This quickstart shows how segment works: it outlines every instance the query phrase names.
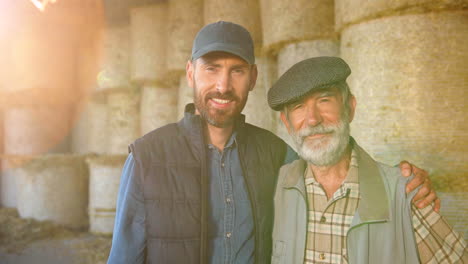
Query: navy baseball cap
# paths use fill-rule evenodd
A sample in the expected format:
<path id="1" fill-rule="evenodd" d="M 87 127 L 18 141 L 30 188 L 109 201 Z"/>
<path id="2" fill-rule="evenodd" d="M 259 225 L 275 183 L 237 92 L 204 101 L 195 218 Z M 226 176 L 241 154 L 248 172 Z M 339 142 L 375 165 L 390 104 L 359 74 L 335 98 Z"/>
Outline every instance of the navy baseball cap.
<path id="1" fill-rule="evenodd" d="M 240 57 L 250 64 L 255 64 L 254 47 L 253 41 L 249 32 L 243 27 L 234 23 L 223 21 L 217 21 L 219 22 L 212 23 L 205 26 L 198 32 L 193 43 L 192 52 L 192 60 L 197 59 L 211 52 L 220 51 L 230 53 Z"/>

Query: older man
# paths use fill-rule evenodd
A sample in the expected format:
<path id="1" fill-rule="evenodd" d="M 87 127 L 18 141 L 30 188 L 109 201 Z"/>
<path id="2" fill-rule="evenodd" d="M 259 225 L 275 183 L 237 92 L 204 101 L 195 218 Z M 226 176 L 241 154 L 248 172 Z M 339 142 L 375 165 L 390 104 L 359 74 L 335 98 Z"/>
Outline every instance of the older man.
<path id="1" fill-rule="evenodd" d="M 169 124 L 149 133 L 130 145 L 131 152 L 123 169 L 118 199 L 113 241 L 108 263 L 269 263 L 271 255 L 271 234 L 273 222 L 273 197 L 277 174 L 287 155 L 287 145 L 272 133 L 244 122 L 243 110 L 249 93 L 255 86 L 257 75 L 253 43 L 250 35 L 246 29 L 236 24 L 221 21 L 206 26 L 198 33 L 193 44 L 192 57 L 186 67 L 188 84 L 194 89 L 194 103 L 187 106 L 184 118 L 177 123 Z M 429 194 L 424 201 L 435 200 L 435 195 Z M 412 185 L 420 185 L 420 180 Z"/>
<path id="2" fill-rule="evenodd" d="M 299 62 L 287 71 L 273 86 L 268 93 L 269 104 L 275 110 L 281 111 L 281 119 L 287 128 L 296 146 L 301 159 L 282 167 L 280 171 L 275 197 L 275 214 L 272 262 L 277 263 L 443 263 L 468 262 L 466 245 L 462 238 L 450 228 L 440 215 L 429 207 L 424 209 L 419 209 L 411 205 L 410 200 L 405 191 L 405 186 L 408 179 L 401 176 L 400 170 L 375 161 L 351 138 L 349 124 L 353 120 L 356 101 L 345 81 L 352 71 L 341 58 L 331 57 L 316 57 Z"/>

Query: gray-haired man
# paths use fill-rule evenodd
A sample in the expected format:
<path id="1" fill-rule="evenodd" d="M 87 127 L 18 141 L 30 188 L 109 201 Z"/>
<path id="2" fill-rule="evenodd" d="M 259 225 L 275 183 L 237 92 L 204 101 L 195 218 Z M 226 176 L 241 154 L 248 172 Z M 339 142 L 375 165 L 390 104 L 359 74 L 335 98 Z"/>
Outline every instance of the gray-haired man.
<path id="1" fill-rule="evenodd" d="M 352 71 L 342 59 L 335 57 L 318 57 L 302 61 L 294 65 L 273 85 L 268 94 L 269 105 L 275 110 L 281 111 L 281 117 L 296 145 L 300 159 L 282 167 L 280 171 L 275 196 L 275 212 L 272 263 L 354 263 L 358 264 L 373 263 L 454 263 L 460 261 L 468 262 L 466 245 L 462 237 L 451 229 L 448 225 L 430 206 L 421 210 L 411 205 L 411 195 L 407 197 L 405 189 L 408 178 L 401 177 L 400 170 L 375 161 L 351 138 L 349 124 L 353 120 L 356 101 L 345 81 Z"/>

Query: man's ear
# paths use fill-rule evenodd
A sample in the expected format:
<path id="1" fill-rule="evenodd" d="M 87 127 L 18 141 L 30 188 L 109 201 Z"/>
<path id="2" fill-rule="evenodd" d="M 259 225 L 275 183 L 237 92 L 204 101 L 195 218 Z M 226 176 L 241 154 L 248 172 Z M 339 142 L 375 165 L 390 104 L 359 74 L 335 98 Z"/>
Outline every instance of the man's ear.
<path id="1" fill-rule="evenodd" d="M 354 95 L 350 95 L 352 96 L 349 99 L 349 107 L 350 105 L 349 114 L 350 122 L 354 119 L 355 111 L 357 103 L 356 99 Z"/>
<path id="2" fill-rule="evenodd" d="M 189 86 L 189 87 L 193 88 L 195 86 L 193 85 L 194 79 L 194 66 L 195 68 L 194 62 L 193 64 L 191 60 L 189 60 L 186 65 L 186 76 L 187 82 Z"/>
<path id="3" fill-rule="evenodd" d="M 258 75 L 258 71 L 257 66 L 255 63 L 254 65 L 252 65 L 250 72 L 251 75 L 249 87 L 249 91 L 252 91 L 254 88 L 255 87 Z"/>
<path id="4" fill-rule="evenodd" d="M 285 113 L 285 111 L 281 111 L 280 114 L 280 118 L 283 123 L 287 129 L 288 133 L 290 132 L 290 126 L 289 122 Z"/>

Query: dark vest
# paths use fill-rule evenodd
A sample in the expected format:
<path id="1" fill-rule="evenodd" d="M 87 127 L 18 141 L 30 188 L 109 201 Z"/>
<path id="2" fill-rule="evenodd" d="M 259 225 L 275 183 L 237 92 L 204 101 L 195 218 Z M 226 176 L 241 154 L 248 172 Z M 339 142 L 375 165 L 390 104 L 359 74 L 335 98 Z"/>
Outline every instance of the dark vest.
<path id="1" fill-rule="evenodd" d="M 170 124 L 155 130 L 135 141 L 130 147 L 136 162 L 135 171 L 136 176 L 141 178 L 146 214 L 146 263 L 207 263 L 207 227 L 209 210 L 208 203 L 208 177 L 206 156 L 202 128 L 202 122 L 199 116 L 188 112 L 179 123 Z M 286 154 L 286 144 L 276 136 L 268 131 L 243 122 L 243 117 L 236 123 L 237 139 L 241 165 L 249 193 L 252 206 L 255 226 L 255 263 L 269 263 L 271 256 L 271 236 L 273 221 L 273 199 L 277 176 Z"/>

